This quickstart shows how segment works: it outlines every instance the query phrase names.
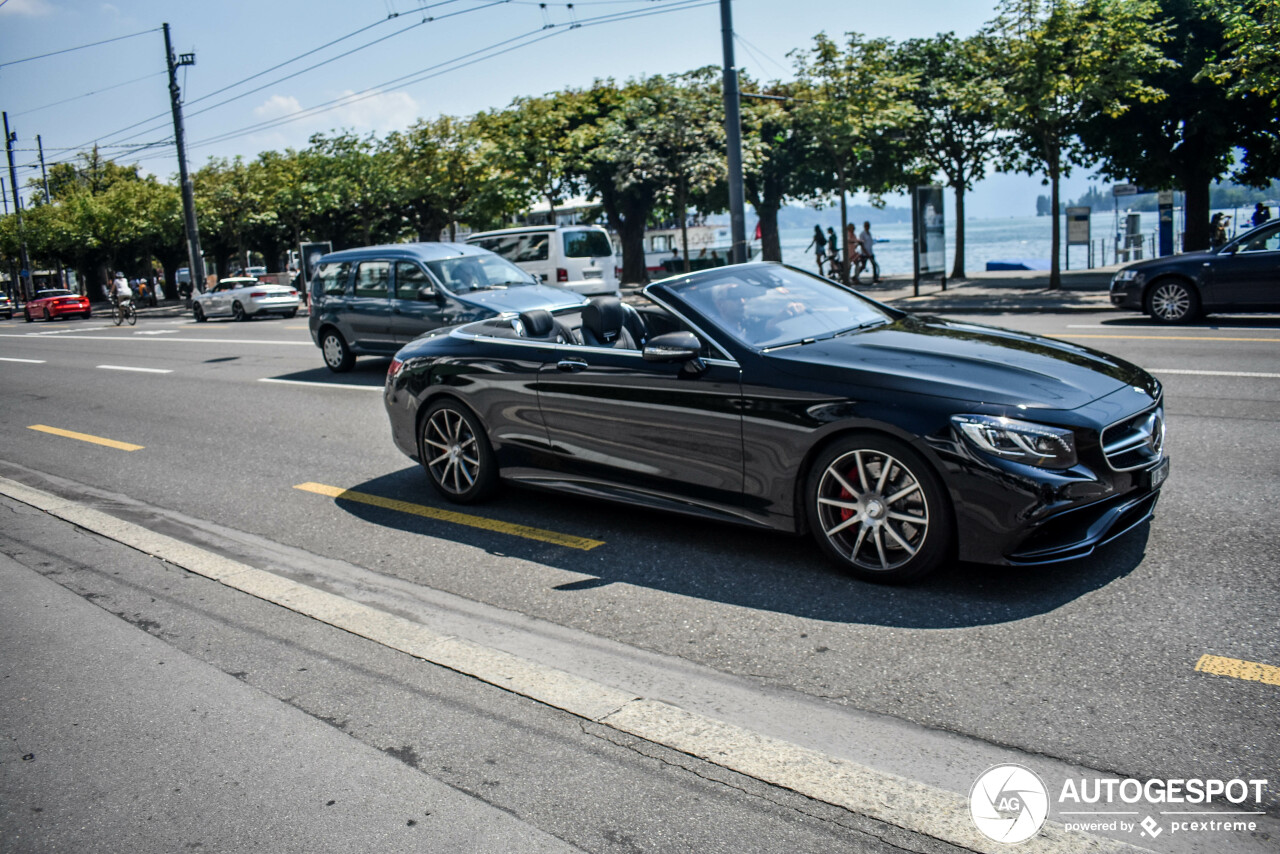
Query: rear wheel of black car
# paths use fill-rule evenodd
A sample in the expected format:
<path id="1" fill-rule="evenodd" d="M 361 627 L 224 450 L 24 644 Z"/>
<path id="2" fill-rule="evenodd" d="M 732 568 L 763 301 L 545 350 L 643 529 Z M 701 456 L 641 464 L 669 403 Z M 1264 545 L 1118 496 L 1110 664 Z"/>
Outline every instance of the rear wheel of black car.
<path id="1" fill-rule="evenodd" d="M 465 504 L 481 501 L 492 492 L 497 480 L 497 467 L 495 457 L 484 430 L 479 421 L 463 404 L 446 397 L 432 404 L 421 422 L 419 444 L 421 462 L 436 489 L 450 501 Z"/>
<path id="2" fill-rule="evenodd" d="M 335 373 L 347 372 L 353 367 L 355 360 L 354 355 L 340 333 L 333 329 L 328 329 L 323 334 L 321 345 L 323 357 L 327 367 Z"/>
<path id="3" fill-rule="evenodd" d="M 939 479 L 921 457 L 901 442 L 878 434 L 845 437 L 827 448 L 814 464 L 807 481 L 806 500 L 812 531 L 821 548 L 851 573 L 863 579 L 881 583 L 904 583 L 931 573 L 948 554 L 953 535 L 951 516 Z"/>
<path id="4" fill-rule="evenodd" d="M 1176 279 L 1167 279 L 1155 282 L 1147 296 L 1146 305 L 1147 313 L 1158 322 L 1172 324 L 1189 322 L 1199 316 L 1201 306 L 1198 295 L 1193 286 Z"/>

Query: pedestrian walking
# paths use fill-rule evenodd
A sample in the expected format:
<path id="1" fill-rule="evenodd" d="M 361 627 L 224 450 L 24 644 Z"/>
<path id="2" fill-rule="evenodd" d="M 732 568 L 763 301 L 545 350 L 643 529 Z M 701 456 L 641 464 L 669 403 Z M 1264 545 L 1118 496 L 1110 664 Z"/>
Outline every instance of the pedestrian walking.
<path id="1" fill-rule="evenodd" d="M 874 239 L 871 233 L 870 225 L 869 221 L 864 221 L 864 228 L 857 240 L 860 244 L 861 254 L 865 257 L 864 266 L 867 262 L 871 265 L 873 277 L 872 284 L 880 284 L 880 269 L 874 253 Z"/>
<path id="2" fill-rule="evenodd" d="M 826 256 L 826 239 L 819 224 L 814 226 L 814 235 L 809 245 L 804 248 L 806 252 L 812 247 L 815 252 L 817 269 L 820 275 L 824 272 L 824 267 Z"/>
<path id="3" fill-rule="evenodd" d="M 1254 212 L 1250 221 L 1254 227 L 1260 226 L 1270 220 L 1270 212 L 1269 208 L 1261 202 L 1256 203 Z"/>
<path id="4" fill-rule="evenodd" d="M 829 277 L 837 279 L 840 277 L 841 260 L 840 251 L 840 243 L 833 228 L 828 227 L 827 232 L 827 253 L 830 270 Z"/>

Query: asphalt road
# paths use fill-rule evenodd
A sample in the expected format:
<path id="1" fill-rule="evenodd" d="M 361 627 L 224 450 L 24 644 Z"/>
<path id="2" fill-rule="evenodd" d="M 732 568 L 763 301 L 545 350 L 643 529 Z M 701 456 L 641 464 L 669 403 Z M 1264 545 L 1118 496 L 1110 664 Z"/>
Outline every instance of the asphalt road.
<path id="1" fill-rule="evenodd" d="M 433 518 L 431 508 L 449 509 L 391 443 L 379 393 L 387 361 L 361 359 L 353 373 L 338 377 L 324 370 L 302 319 L 195 324 L 188 320 L 143 318 L 136 328 L 115 329 L 96 320 L 31 325 L 0 321 L 0 475 L 93 502 L 114 513 L 237 558 L 368 595 L 378 586 L 431 591 L 680 664 L 759 689 L 855 709 L 1123 776 L 1276 778 L 1280 686 L 1196 671 L 1204 654 L 1280 666 L 1278 533 L 1272 510 L 1280 499 L 1280 318 L 1228 318 L 1181 328 L 1160 327 L 1130 315 L 1076 312 L 963 318 L 1048 334 L 1121 355 L 1153 371 L 1165 384 L 1172 472 L 1153 522 L 1083 560 L 1035 570 L 956 565 L 911 588 L 885 588 L 853 581 L 828 564 L 810 541 L 511 488 L 473 513 L 499 524 L 479 527 Z M 604 542 L 591 550 L 524 536 L 513 525 Z M 33 428 L 33 424 L 142 447 L 131 451 Z M 242 670 L 192 641 L 189 650 L 225 672 Z M 128 605 L 141 625 L 154 618 L 144 594 Z M 1280 787 L 1273 778 L 1265 808 L 1280 814 Z M 292 695 L 263 678 L 262 689 Z M 960 767 L 957 780 L 983 770 Z"/>

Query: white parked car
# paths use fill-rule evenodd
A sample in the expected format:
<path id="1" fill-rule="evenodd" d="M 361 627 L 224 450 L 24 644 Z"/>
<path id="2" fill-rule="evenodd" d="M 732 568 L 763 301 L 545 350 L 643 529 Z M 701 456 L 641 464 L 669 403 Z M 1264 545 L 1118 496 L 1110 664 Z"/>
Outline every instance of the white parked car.
<path id="1" fill-rule="evenodd" d="M 259 316 L 275 314 L 290 318 L 296 315 L 301 303 L 298 291 L 292 287 L 281 285 L 265 284 L 252 277 L 234 277 L 223 279 L 212 289 L 194 296 L 192 310 L 196 322 L 204 322 L 208 317 L 229 316 L 237 320 L 247 320 Z"/>

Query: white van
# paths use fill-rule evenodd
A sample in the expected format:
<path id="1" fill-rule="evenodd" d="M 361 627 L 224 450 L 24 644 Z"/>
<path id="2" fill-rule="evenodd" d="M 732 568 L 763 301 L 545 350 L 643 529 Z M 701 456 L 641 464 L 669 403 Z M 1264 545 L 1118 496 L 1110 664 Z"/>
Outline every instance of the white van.
<path id="1" fill-rule="evenodd" d="M 614 249 L 606 230 L 600 226 L 586 225 L 551 226 L 546 225 L 505 229 L 471 234 L 465 241 L 496 253 L 549 283 L 586 295 L 618 295 L 619 290 Z"/>

